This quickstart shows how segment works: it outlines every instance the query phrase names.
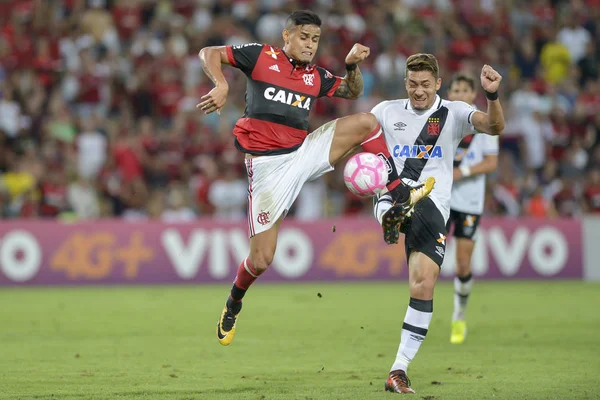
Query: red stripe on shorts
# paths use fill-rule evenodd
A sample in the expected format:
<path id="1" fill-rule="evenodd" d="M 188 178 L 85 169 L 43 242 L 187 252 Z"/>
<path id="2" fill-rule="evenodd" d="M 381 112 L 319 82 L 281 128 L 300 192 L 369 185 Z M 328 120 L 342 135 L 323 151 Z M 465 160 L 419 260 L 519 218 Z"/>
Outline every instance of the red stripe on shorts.
<path id="1" fill-rule="evenodd" d="M 250 236 L 254 236 L 255 232 L 254 230 L 252 210 L 252 189 L 253 177 L 252 162 L 252 158 L 248 158 L 247 161 L 249 180 L 250 180 L 249 185 L 248 197 L 249 201 L 248 220 L 250 232 Z"/>

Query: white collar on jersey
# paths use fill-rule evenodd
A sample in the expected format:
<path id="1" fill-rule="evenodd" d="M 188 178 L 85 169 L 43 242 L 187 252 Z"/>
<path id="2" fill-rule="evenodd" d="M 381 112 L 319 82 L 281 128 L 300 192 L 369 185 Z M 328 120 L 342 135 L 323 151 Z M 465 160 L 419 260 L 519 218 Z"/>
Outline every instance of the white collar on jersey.
<path id="1" fill-rule="evenodd" d="M 440 96 L 436 94 L 436 98 L 431 108 L 426 110 L 415 110 L 413 109 L 411 104 L 410 99 L 406 99 L 405 109 L 413 112 L 417 114 L 423 114 L 431 110 L 435 110 L 440 108 L 442 103 L 442 100 Z"/>

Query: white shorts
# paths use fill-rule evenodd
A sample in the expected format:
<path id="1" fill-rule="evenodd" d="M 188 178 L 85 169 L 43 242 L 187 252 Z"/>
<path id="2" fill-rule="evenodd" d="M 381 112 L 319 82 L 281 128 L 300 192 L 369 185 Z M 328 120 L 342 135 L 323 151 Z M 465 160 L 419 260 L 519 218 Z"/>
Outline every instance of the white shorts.
<path id="1" fill-rule="evenodd" d="M 329 162 L 329 156 L 337 119 L 323 125 L 308 135 L 303 143 L 296 151 L 286 154 L 271 156 L 260 156 L 252 158 L 246 158 L 246 167 L 249 181 L 248 198 L 248 213 L 249 233 L 250 237 L 270 229 L 281 217 L 286 215 L 299 194 L 305 182 L 313 180 L 334 169 Z"/>

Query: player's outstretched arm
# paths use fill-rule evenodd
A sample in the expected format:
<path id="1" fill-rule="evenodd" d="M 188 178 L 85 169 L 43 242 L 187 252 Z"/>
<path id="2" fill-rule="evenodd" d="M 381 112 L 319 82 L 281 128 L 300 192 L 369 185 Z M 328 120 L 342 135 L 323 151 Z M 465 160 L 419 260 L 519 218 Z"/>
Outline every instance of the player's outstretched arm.
<path id="1" fill-rule="evenodd" d="M 204 47 L 199 53 L 199 57 L 204 71 L 215 85 L 212 90 L 201 98 L 201 102 L 196 106 L 207 114 L 217 111 L 219 114 L 226 101 L 229 87 L 222 71 L 222 64 L 226 64 L 230 65 L 230 63 L 225 46 L 216 46 L 212 47 Z"/>
<path id="2" fill-rule="evenodd" d="M 499 85 L 503 77 L 489 65 L 484 65 L 481 74 L 481 83 L 486 93 L 487 101 L 487 113 L 475 112 L 472 118 L 472 122 L 477 131 L 494 135 L 500 135 L 504 128 L 504 120 L 503 111 L 498 96 L 498 91 Z"/>
<path id="3" fill-rule="evenodd" d="M 345 60 L 347 73 L 346 74 L 339 86 L 334 93 L 334 96 L 349 99 L 358 99 L 363 93 L 364 84 L 362 75 L 358 66 L 358 64 L 366 59 L 370 53 L 370 49 L 367 47 L 357 43 L 352 47 Z"/>

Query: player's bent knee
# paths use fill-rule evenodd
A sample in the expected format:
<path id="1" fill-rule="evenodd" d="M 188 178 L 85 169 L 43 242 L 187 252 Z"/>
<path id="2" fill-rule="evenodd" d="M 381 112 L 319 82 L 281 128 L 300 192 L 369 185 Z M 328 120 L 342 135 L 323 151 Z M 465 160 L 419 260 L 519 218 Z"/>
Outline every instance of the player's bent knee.
<path id="1" fill-rule="evenodd" d="M 343 119 L 343 124 L 339 124 L 337 128 L 344 135 L 349 138 L 351 138 L 355 145 L 358 145 L 365 141 L 369 136 L 378 126 L 378 122 L 374 114 L 366 112 L 357 113 Z"/>
<path id="2" fill-rule="evenodd" d="M 378 125 L 379 124 L 374 114 L 369 112 L 359 113 L 361 120 L 361 125 L 366 131 L 370 132 L 374 130 Z"/>
<path id="3" fill-rule="evenodd" d="M 361 141 L 377 128 L 378 122 L 374 114 L 365 112 L 366 113 L 362 113 L 356 114 L 357 120 L 357 127 L 359 127 L 360 135 L 360 139 Z"/>
<path id="4" fill-rule="evenodd" d="M 273 252 L 258 251 L 251 255 L 250 260 L 251 258 L 252 265 L 258 274 L 262 274 L 271 264 L 273 260 L 274 256 Z"/>

